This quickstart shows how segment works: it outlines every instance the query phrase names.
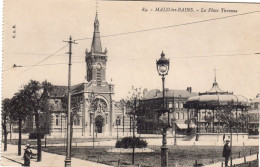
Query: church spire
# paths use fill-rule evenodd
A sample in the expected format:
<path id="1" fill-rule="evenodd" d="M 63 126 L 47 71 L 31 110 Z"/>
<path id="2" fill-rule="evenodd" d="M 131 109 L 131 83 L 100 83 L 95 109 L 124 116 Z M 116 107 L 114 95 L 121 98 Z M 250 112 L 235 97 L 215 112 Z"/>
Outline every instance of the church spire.
<path id="1" fill-rule="evenodd" d="M 101 53 L 102 51 L 101 41 L 100 39 L 99 24 L 98 15 L 98 11 L 96 11 L 96 15 L 94 23 L 94 32 L 92 41 L 91 52 L 96 53 Z"/>

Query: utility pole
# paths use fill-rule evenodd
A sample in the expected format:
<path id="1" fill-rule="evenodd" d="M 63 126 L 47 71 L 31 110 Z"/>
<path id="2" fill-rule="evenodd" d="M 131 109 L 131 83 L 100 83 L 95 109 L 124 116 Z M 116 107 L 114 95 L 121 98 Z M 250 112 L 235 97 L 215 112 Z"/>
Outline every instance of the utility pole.
<path id="1" fill-rule="evenodd" d="M 136 99 L 137 101 L 136 97 L 134 102 L 135 108 L 135 110 L 133 116 L 133 126 L 132 124 L 133 128 L 133 145 L 132 160 L 132 165 L 134 165 L 135 153 L 135 120 L 136 106 L 136 102 L 137 104 Z"/>
<path id="2" fill-rule="evenodd" d="M 71 96 L 71 64 L 72 66 L 71 62 L 72 48 L 72 44 L 76 44 L 75 41 L 72 41 L 72 37 L 70 35 L 69 41 L 63 41 L 69 43 L 69 53 L 68 51 L 69 56 L 68 73 L 68 101 L 67 122 L 67 143 L 66 152 L 65 163 L 65 167 L 71 167 L 71 143 L 72 139 L 71 128 Z"/>
<path id="3" fill-rule="evenodd" d="M 95 150 L 94 146 L 95 148 L 95 125 L 96 127 L 95 122 L 95 110 L 93 113 L 93 119 L 92 117 L 93 121 L 92 119 L 93 127 L 93 150 L 92 148 L 93 152 L 93 156 L 94 156 Z"/>

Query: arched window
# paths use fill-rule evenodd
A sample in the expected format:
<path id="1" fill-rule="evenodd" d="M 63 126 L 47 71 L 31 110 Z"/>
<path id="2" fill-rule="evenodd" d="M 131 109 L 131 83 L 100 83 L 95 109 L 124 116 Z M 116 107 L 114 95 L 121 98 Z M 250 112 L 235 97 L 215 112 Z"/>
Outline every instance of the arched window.
<path id="1" fill-rule="evenodd" d="M 77 118 L 77 124 L 79 127 L 80 123 L 80 118 Z"/>
<path id="2" fill-rule="evenodd" d="M 59 117 L 60 116 L 56 115 L 56 126 L 59 126 Z"/>
<path id="3" fill-rule="evenodd" d="M 77 121 L 76 118 L 74 118 L 73 123 L 74 127 L 75 126 L 77 125 Z"/>
<path id="4" fill-rule="evenodd" d="M 102 82 L 101 77 L 101 69 L 97 69 L 97 85 L 100 86 L 101 84 L 101 80 Z"/>
<path id="5" fill-rule="evenodd" d="M 87 74 L 87 80 L 90 81 L 92 80 L 92 69 L 91 65 L 88 65 Z"/>
<path id="6" fill-rule="evenodd" d="M 73 122 L 74 126 L 79 126 L 80 124 L 80 119 L 81 118 L 78 117 L 74 118 Z"/>

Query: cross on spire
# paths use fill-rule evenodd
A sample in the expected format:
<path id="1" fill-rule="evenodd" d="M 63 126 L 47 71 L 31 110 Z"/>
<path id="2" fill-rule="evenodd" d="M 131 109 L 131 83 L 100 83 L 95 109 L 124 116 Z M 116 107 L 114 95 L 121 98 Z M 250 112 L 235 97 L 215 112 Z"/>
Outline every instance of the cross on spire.
<path id="1" fill-rule="evenodd" d="M 216 68 L 214 68 L 215 78 L 214 79 L 214 83 L 216 83 Z"/>
<path id="2" fill-rule="evenodd" d="M 96 14 L 98 14 L 98 1 L 96 1 Z"/>
<path id="3" fill-rule="evenodd" d="M 94 24 L 94 31 L 92 43 L 91 50 L 91 52 L 97 53 L 101 53 L 102 51 L 100 36 L 99 27 L 98 12 L 98 0 L 96 3 L 96 14 Z"/>

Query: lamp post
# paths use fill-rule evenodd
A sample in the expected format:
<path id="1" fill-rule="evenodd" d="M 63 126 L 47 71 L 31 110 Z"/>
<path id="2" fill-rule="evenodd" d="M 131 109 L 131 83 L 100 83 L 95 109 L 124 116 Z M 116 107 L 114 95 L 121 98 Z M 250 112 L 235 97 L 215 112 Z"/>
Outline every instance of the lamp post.
<path id="1" fill-rule="evenodd" d="M 165 100 L 165 76 L 168 75 L 169 67 L 169 59 L 167 59 L 166 60 L 165 55 L 162 51 L 161 56 L 161 58 L 160 59 L 156 61 L 157 70 L 159 75 L 162 76 L 162 82 L 163 100 L 163 112 L 165 112 L 166 111 Z M 166 136 L 167 131 L 167 127 L 169 126 L 169 111 L 166 112 L 168 112 L 168 125 L 164 127 L 163 130 L 163 136 L 161 150 L 161 167 L 167 167 L 168 165 L 168 148 L 166 144 L 167 144 Z"/>
<path id="2" fill-rule="evenodd" d="M 136 145 L 135 140 L 135 116 L 137 103 L 137 99 L 135 97 L 134 103 L 134 107 L 135 109 L 132 116 L 133 120 L 132 118 L 133 122 L 133 141 L 132 139 L 133 143 L 133 147 L 132 158 L 132 165 L 134 165 L 135 157 L 135 143 Z"/>
<path id="3" fill-rule="evenodd" d="M 94 147 L 95 137 L 94 139 L 95 133 L 95 110 L 94 112 L 95 108 L 92 108 L 93 110 L 92 122 L 93 128 L 93 156 L 94 154 Z M 91 104 L 92 106 L 94 101 L 94 97 L 95 95 L 93 91 L 91 93 Z"/>
<path id="4" fill-rule="evenodd" d="M 177 135 L 176 137 L 177 129 L 176 124 L 175 122 L 174 129 L 175 132 L 174 137 L 174 145 L 177 145 Z"/>
<path id="5" fill-rule="evenodd" d="M 41 132 L 39 131 L 40 121 L 39 114 L 40 116 L 40 105 L 38 105 L 37 108 L 37 110 L 35 114 L 36 131 L 37 133 L 37 162 L 40 162 L 42 158 L 41 149 L 42 149 L 41 144 Z M 42 87 L 41 89 L 37 91 L 36 96 L 36 97 L 38 101 L 39 103 L 42 98 L 44 91 L 44 90 Z"/>

